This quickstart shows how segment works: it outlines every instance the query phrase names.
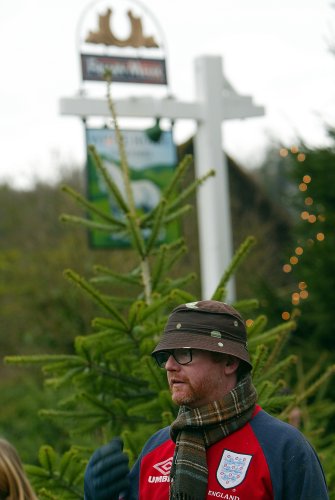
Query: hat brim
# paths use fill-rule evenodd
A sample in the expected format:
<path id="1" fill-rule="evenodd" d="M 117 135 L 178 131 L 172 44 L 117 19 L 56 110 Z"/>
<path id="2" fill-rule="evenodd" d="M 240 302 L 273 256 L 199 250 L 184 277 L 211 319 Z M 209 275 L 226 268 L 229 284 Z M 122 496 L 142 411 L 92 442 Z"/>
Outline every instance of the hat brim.
<path id="1" fill-rule="evenodd" d="M 173 332 L 163 335 L 161 339 L 152 354 L 160 351 L 181 348 L 191 348 L 232 355 L 244 361 L 252 368 L 252 366 L 248 352 L 244 345 L 235 341 L 231 341 L 224 338 L 209 337 L 208 335 L 184 332 L 182 334 L 179 332 Z"/>

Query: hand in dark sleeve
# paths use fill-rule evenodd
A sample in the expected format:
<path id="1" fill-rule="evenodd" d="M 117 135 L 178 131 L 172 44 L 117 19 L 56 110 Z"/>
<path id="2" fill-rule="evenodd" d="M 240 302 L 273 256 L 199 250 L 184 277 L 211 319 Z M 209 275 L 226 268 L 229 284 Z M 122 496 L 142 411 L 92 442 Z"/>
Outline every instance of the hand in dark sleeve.
<path id="1" fill-rule="evenodd" d="M 123 441 L 119 438 L 115 438 L 104 446 L 95 451 L 90 460 L 86 468 L 84 482 L 85 496 L 85 500 L 118 500 L 120 493 L 128 491 L 129 485 L 128 475 L 129 471 L 128 464 L 129 460 L 127 455 L 123 451 Z"/>

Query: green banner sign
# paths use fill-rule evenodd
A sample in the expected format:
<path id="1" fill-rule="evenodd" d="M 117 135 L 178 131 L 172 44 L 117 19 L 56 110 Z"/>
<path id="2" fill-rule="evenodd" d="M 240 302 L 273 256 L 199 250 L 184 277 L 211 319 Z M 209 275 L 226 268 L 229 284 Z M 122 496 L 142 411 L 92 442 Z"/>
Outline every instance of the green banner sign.
<path id="1" fill-rule="evenodd" d="M 144 130 L 121 130 L 123 138 L 130 172 L 131 184 L 136 207 L 144 213 L 150 211 L 158 204 L 162 191 L 171 179 L 177 164 L 177 155 L 171 131 L 163 131 L 158 142 L 151 141 Z M 87 145 L 94 145 L 112 178 L 123 195 L 125 192 L 120 165 L 120 157 L 114 129 L 100 128 L 88 128 L 86 132 Z M 108 189 L 103 178 L 97 171 L 88 156 L 87 165 L 87 192 L 89 200 L 102 210 L 111 212 L 115 218 L 119 218 L 123 216 Z M 90 245 L 94 248 L 126 248 L 130 246 L 130 241 L 125 237 L 96 230 L 91 230 L 89 234 Z M 178 223 L 173 223 L 161 233 L 159 243 L 173 242 L 179 235 Z M 146 238 L 150 234 L 142 234 Z"/>

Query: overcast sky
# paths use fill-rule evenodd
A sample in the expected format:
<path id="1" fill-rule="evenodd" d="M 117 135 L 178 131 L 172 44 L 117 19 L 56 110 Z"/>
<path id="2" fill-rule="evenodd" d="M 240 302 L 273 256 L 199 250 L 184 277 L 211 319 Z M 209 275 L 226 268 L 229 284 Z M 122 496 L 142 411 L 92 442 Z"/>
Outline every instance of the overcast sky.
<path id="1" fill-rule="evenodd" d="M 335 57 L 329 53 L 329 44 L 333 36 L 335 41 L 335 10 L 329 0 L 211 0 L 202 3 L 191 0 L 142 0 L 140 4 L 123 0 L 88 2 L 81 0 L 17 0 L 0 2 L 0 41 L 1 59 L 0 98 L 0 133 L 1 147 L 0 182 L 9 182 L 18 187 L 27 187 L 36 179 L 51 180 L 57 176 L 58 164 L 84 164 L 85 152 L 83 125 L 77 117 L 59 116 L 59 98 L 73 96 L 80 87 L 78 29 L 89 10 L 101 11 L 102 6 L 110 5 L 114 12 L 120 12 L 127 5 L 141 6 L 156 19 L 163 30 L 168 51 L 168 66 L 171 92 L 180 100 L 194 100 L 194 59 L 203 55 L 222 55 L 225 75 L 239 93 L 252 96 L 256 104 L 266 106 L 266 115 L 261 118 L 225 122 L 222 130 L 225 150 L 248 169 L 260 161 L 271 137 L 289 143 L 299 136 L 312 145 L 325 143 L 325 123 L 335 124 Z M 194 124 L 176 123 L 176 140 L 181 141 L 194 131 Z M 118 84 L 122 92 L 136 95 L 136 88 Z M 104 88 L 99 89 L 104 96 Z"/>

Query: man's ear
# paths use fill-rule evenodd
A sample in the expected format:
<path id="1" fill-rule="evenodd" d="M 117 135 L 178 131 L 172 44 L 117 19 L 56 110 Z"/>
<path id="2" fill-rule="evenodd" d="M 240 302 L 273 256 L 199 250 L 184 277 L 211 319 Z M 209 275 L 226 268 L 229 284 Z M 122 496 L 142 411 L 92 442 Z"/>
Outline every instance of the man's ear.
<path id="1" fill-rule="evenodd" d="M 227 375 L 231 374 L 237 371 L 238 368 L 240 363 L 240 360 L 234 356 L 230 355 L 227 355 L 225 361 L 225 371 Z"/>

